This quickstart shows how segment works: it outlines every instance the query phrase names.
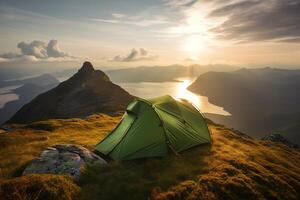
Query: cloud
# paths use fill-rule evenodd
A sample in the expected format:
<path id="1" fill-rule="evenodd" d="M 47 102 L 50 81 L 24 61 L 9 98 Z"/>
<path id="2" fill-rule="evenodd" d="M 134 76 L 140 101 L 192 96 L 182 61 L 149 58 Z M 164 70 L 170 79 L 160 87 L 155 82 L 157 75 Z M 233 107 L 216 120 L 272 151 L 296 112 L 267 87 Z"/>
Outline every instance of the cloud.
<path id="1" fill-rule="evenodd" d="M 107 19 L 101 18 L 91 18 L 90 20 L 92 21 L 106 23 L 122 25 L 130 25 L 142 27 L 147 27 L 157 25 L 163 25 L 172 23 L 172 22 L 168 20 L 165 16 L 154 14 L 149 13 L 145 12 L 147 13 L 141 13 L 134 15 L 127 15 L 119 13 L 113 13 L 111 18 L 105 18 Z"/>
<path id="2" fill-rule="evenodd" d="M 235 40 L 241 42 L 264 41 L 293 42 L 300 43 L 300 0 L 266 0 L 262 1 L 254 0 L 242 0 L 237 1 L 228 1 L 231 3 L 224 4 L 212 10 L 208 16 L 208 19 L 213 18 L 224 18 L 224 22 L 209 30 L 216 34 L 218 38 L 229 40 Z"/>
<path id="3" fill-rule="evenodd" d="M 145 27 L 156 25 L 159 25 L 171 23 L 163 17 L 158 16 L 151 19 L 133 20 L 123 19 L 125 20 L 113 19 L 97 19 L 99 18 L 90 19 L 93 21 L 107 23 L 115 24 L 132 25 L 136 26 Z"/>
<path id="4" fill-rule="evenodd" d="M 3 63 L 8 62 L 8 59 L 0 57 L 0 63 Z"/>
<path id="5" fill-rule="evenodd" d="M 37 58 L 43 58 L 47 57 L 46 44 L 44 42 L 40 41 L 33 41 L 30 43 L 22 42 L 18 43 L 17 47 L 21 50 L 22 55 L 28 55 L 35 56 Z"/>
<path id="6" fill-rule="evenodd" d="M 156 32 L 172 37 L 177 35 L 179 36 L 191 34 L 198 35 L 208 40 L 217 45 L 223 45 L 219 42 L 249 43 L 254 41 L 271 42 L 300 43 L 300 0 L 242 0 L 200 0 L 196 1 L 188 0 L 165 0 L 165 5 L 171 7 L 181 14 L 182 16 L 176 25 L 165 28 Z"/>
<path id="7" fill-rule="evenodd" d="M 26 62 L 47 61 L 56 61 L 71 60 L 76 58 L 73 56 L 71 56 L 67 53 L 60 50 L 57 40 L 51 40 L 47 43 L 42 41 L 35 40 L 33 41 L 28 43 L 23 41 L 17 44 L 17 47 L 20 51 L 20 53 L 16 53 L 12 52 L 1 54 L 0 57 L 1 62 L 19 62 L 23 61 Z"/>
<path id="8" fill-rule="evenodd" d="M 16 53 L 9 52 L 9 53 L 0 54 L 0 58 L 5 59 L 10 59 L 15 58 L 21 56 L 20 54 Z"/>
<path id="9" fill-rule="evenodd" d="M 70 56 L 66 53 L 60 50 L 59 46 L 58 45 L 58 41 L 56 40 L 50 40 L 47 47 L 47 53 L 48 57 L 52 57 L 56 58 L 61 57 L 67 57 Z"/>
<path id="10" fill-rule="evenodd" d="M 122 56 L 118 55 L 116 56 L 112 59 L 109 61 L 120 62 L 131 62 L 135 61 L 148 60 L 148 61 L 152 60 L 156 60 L 158 57 L 157 55 L 153 55 L 148 53 L 149 52 L 142 48 L 141 48 L 138 50 L 137 51 L 134 47 L 126 56 Z"/>
<path id="11" fill-rule="evenodd" d="M 188 57 L 183 60 L 185 62 L 197 62 L 200 60 L 196 57 Z"/>
<path id="12" fill-rule="evenodd" d="M 126 15 L 119 13 L 114 13 L 111 15 L 115 18 L 124 18 Z"/>
<path id="13" fill-rule="evenodd" d="M 165 0 L 167 6 L 180 7 L 190 7 L 192 6 L 200 0 Z"/>
<path id="14" fill-rule="evenodd" d="M 145 49 L 141 48 L 140 47 L 140 52 L 141 56 L 147 56 L 148 53 Z"/>

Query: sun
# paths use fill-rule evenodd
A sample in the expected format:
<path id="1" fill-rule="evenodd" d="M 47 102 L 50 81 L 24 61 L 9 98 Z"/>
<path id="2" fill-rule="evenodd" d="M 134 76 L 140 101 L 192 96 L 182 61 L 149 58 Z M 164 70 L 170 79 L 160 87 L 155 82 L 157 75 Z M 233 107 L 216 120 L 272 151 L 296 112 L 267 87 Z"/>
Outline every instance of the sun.
<path id="1" fill-rule="evenodd" d="M 203 51 L 205 47 L 205 45 L 204 41 L 201 37 L 201 36 L 196 35 L 192 35 L 187 37 L 184 42 L 183 49 L 189 56 L 190 57 L 198 58 L 201 53 L 201 51 Z"/>

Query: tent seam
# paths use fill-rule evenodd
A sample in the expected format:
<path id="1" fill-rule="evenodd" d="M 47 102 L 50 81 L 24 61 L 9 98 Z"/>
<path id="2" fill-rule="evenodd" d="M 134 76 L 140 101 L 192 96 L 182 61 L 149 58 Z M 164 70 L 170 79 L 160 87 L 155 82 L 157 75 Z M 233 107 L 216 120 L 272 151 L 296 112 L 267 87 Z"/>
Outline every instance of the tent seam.
<path id="1" fill-rule="evenodd" d="M 212 142 L 211 131 L 209 130 L 208 125 L 203 114 L 200 110 L 201 109 L 199 109 L 195 106 L 192 104 L 195 109 L 199 112 L 201 116 L 205 121 L 205 125 L 209 134 L 210 142 Z M 182 105 L 183 105 L 190 110 L 191 110 L 189 107 L 182 103 Z"/>
<path id="2" fill-rule="evenodd" d="M 164 131 L 165 141 L 168 146 L 174 153 L 174 154 L 178 155 L 178 154 L 172 146 L 169 139 L 168 140 L 167 132 L 166 134 L 167 129 L 164 125 L 164 123 L 159 113 L 155 111 L 157 110 L 155 109 L 160 109 L 158 108 L 153 104 L 152 103 L 152 108 L 153 106 L 154 111 L 158 117 L 161 122 L 162 126 Z"/>
<path id="3" fill-rule="evenodd" d="M 120 140 L 112 149 L 112 150 L 107 153 L 108 156 L 112 151 L 116 150 L 115 149 L 122 141 L 126 136 L 128 133 L 134 122 L 137 118 L 135 114 L 134 117 L 135 115 L 135 118 L 132 123 L 131 123 L 129 127 L 126 131 L 126 132 Z"/>

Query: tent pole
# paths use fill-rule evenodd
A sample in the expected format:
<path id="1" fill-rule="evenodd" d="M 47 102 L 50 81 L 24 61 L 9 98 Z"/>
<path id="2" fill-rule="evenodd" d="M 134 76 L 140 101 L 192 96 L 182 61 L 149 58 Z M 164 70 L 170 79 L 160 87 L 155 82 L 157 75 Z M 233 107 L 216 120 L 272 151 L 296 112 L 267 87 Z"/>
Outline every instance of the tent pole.
<path id="1" fill-rule="evenodd" d="M 168 140 L 168 145 L 169 147 L 176 156 L 180 156 L 180 154 L 178 154 L 172 146 Z"/>

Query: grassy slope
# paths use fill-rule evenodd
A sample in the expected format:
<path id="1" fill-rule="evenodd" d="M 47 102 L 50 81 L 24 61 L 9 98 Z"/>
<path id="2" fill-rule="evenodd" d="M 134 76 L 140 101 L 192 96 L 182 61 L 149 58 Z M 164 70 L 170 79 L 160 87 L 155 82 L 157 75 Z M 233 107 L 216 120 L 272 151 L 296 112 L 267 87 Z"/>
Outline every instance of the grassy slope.
<path id="1" fill-rule="evenodd" d="M 213 144 L 192 149 L 178 156 L 173 155 L 163 158 L 121 162 L 113 162 L 109 165 L 104 167 L 94 166 L 89 166 L 79 182 L 83 199 L 147 199 L 147 197 L 154 199 L 207 199 L 297 199 L 300 195 L 300 152 L 275 143 L 254 140 L 234 131 L 218 125 L 209 125 L 212 134 Z M 113 128 L 120 118 L 114 118 L 102 115 L 95 115 L 85 120 L 78 119 L 60 120 L 50 120 L 33 124 L 31 128 L 44 130 L 36 130 L 25 128 L 21 128 L 9 134 L 0 133 L 0 157 L 1 179 L 5 182 L 12 177 L 20 175 L 26 164 L 40 153 L 45 147 L 57 143 L 74 143 L 84 145 L 91 148 Z"/>
<path id="2" fill-rule="evenodd" d="M 45 148 L 54 144 L 63 143 L 69 143 L 82 145 L 91 148 L 111 130 L 112 130 L 121 117 L 115 117 L 115 118 L 104 115 L 93 115 L 85 120 L 75 118 L 62 120 L 50 120 L 38 122 L 31 124 L 29 128 L 21 127 L 10 133 L 0 133 L 0 180 L 20 175 L 24 168 L 31 160 L 39 155 Z"/>

